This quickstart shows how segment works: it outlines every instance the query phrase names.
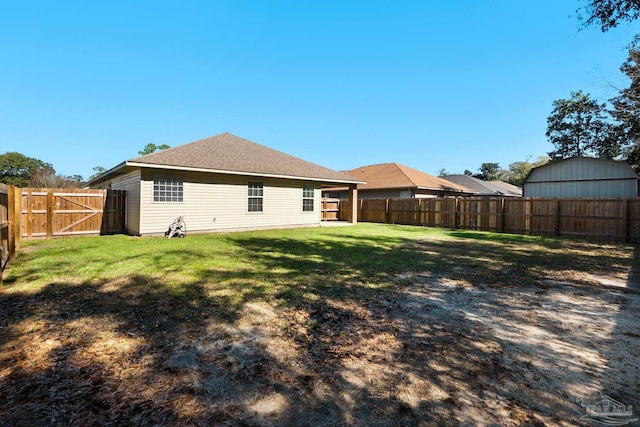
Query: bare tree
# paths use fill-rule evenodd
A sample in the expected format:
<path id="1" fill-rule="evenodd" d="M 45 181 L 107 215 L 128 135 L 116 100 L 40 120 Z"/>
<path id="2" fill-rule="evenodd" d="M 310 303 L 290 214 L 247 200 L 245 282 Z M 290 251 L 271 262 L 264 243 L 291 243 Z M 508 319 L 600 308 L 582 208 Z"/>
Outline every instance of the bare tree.
<path id="1" fill-rule="evenodd" d="M 69 177 L 56 174 L 54 170 L 50 169 L 41 169 L 33 173 L 28 182 L 28 186 L 38 188 L 80 188 L 82 184 L 82 177 L 77 175 L 73 177 Z"/>

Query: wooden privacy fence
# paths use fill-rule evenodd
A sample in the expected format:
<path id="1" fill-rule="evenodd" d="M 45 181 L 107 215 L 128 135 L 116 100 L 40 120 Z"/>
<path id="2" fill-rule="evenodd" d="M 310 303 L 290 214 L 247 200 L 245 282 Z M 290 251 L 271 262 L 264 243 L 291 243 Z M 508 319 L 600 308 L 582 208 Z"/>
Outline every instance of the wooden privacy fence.
<path id="1" fill-rule="evenodd" d="M 25 188 L 20 190 L 20 237 L 24 239 L 61 237 L 84 235 L 95 235 L 122 232 L 124 228 L 124 213 L 125 193 L 103 190 L 58 189 L 40 188 Z"/>
<path id="2" fill-rule="evenodd" d="M 0 281 L 2 276 L 2 272 L 6 266 L 15 256 L 16 242 L 14 229 L 16 224 L 15 197 L 16 187 L 0 184 Z"/>
<path id="3" fill-rule="evenodd" d="M 117 234 L 126 232 L 125 223 L 126 195 L 126 191 L 122 190 L 108 190 L 105 203 L 102 223 L 101 234 Z"/>
<path id="4" fill-rule="evenodd" d="M 497 232 L 504 233 L 567 236 L 572 236 L 623 241 L 640 242 L 640 198 L 590 199 L 486 198 L 446 198 L 424 199 L 415 198 L 411 199 L 361 199 L 358 203 L 358 221 L 414 225 Z M 348 202 L 340 201 L 339 219 L 344 220 L 350 214 Z"/>
<path id="5" fill-rule="evenodd" d="M 125 233 L 125 215 L 126 191 L 98 190 L 27 188 L 21 189 L 11 186 L 0 184 L 0 274 L 15 255 L 20 239 L 47 238 L 83 235 Z"/>
<path id="6" fill-rule="evenodd" d="M 339 220 L 340 203 L 340 199 L 328 198 L 322 198 L 321 215 L 321 220 L 326 221 Z"/>

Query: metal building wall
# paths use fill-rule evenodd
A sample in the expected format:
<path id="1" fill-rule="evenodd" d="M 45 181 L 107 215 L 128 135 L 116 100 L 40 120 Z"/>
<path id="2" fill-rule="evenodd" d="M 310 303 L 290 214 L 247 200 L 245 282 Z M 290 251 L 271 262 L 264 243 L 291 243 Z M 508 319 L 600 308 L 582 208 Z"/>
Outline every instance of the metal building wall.
<path id="1" fill-rule="evenodd" d="M 620 197 L 638 197 L 638 181 L 639 177 L 626 162 L 589 158 L 573 158 L 542 166 L 531 171 L 524 185 L 524 197 L 530 197 L 573 198 L 578 197 L 597 198 Z"/>

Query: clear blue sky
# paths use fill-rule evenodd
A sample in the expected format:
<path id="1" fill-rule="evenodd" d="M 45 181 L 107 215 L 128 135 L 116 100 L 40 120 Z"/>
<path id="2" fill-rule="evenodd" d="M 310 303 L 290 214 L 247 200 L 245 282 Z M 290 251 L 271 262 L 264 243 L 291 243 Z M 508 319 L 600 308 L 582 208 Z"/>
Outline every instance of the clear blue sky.
<path id="1" fill-rule="evenodd" d="M 531 155 L 535 157 L 552 149 L 544 134 L 553 101 L 581 89 L 604 101 L 616 93 L 608 84 L 626 85 L 618 68 L 626 58 L 626 47 L 640 27 L 634 22 L 604 34 L 594 27 L 580 32 L 575 12 L 587 0 L 521 1 L 289 1 L 64 1 L 3 1 L 0 10 L 0 152 L 17 151 L 53 164 L 59 174 L 90 176 L 93 166 L 111 167 L 134 156 L 149 142 L 174 146 L 227 131 L 338 171 L 363 165 L 395 161 L 434 174 L 443 168 L 450 172 L 475 171 L 482 162 L 499 162 L 502 167 Z"/>

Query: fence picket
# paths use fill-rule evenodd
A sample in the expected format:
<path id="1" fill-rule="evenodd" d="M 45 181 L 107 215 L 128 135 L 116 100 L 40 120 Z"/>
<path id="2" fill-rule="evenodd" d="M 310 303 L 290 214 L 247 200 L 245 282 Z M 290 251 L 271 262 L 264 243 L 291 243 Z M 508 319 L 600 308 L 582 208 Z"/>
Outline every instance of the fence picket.
<path id="1" fill-rule="evenodd" d="M 640 198 L 583 199 L 503 198 L 498 197 L 488 198 L 469 197 L 471 198 L 413 199 L 360 199 L 359 219 L 364 222 L 393 223 L 401 224 L 453 228 L 516 234 L 571 236 L 625 241 L 640 242 Z M 339 207 L 339 219 L 344 217 L 345 202 L 341 201 Z"/>

